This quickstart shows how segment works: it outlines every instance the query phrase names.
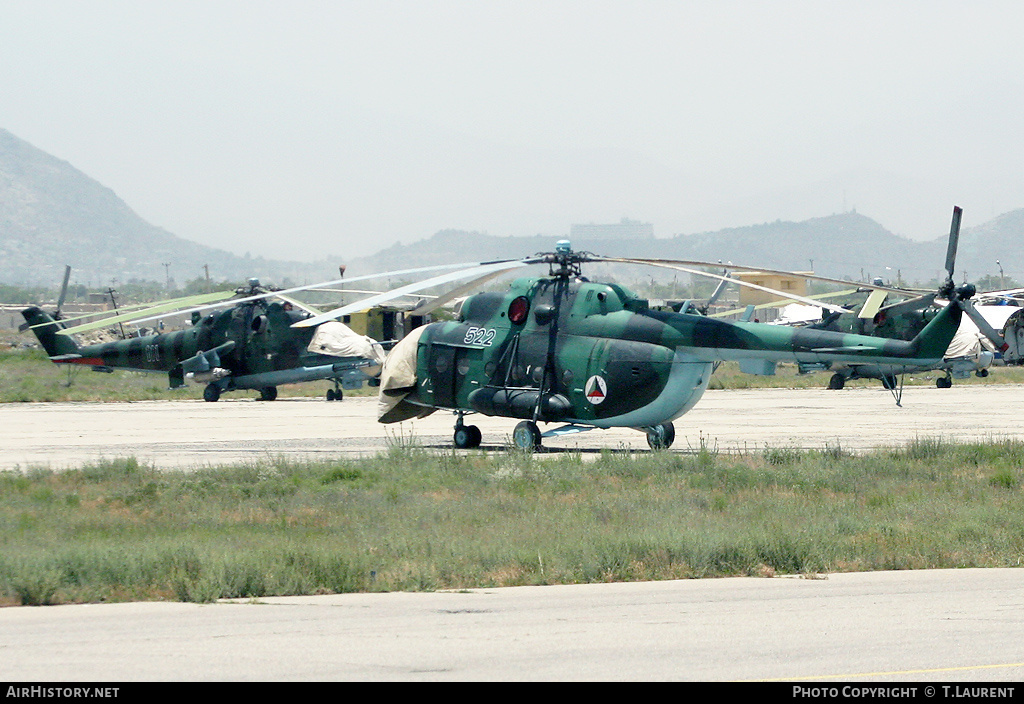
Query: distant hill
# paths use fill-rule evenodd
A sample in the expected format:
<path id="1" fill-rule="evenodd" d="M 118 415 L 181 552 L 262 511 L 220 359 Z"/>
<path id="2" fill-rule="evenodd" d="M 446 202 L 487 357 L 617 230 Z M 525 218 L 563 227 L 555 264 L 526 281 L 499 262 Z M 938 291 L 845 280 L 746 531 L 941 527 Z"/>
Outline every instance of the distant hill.
<path id="1" fill-rule="evenodd" d="M 66 263 L 74 268 L 74 280 L 98 287 L 109 285 L 113 279 L 123 282 L 135 279 L 164 282 L 168 271 L 178 284 L 203 276 L 207 264 L 212 278 L 238 281 L 253 276 L 289 277 L 299 281 L 315 272 L 314 281 L 332 277 L 326 266 L 240 257 L 219 249 L 186 240 L 144 221 L 112 191 L 68 164 L 40 150 L 0 128 L 0 283 L 53 286 L 60 282 Z"/>
<path id="2" fill-rule="evenodd" d="M 334 279 L 339 262 L 303 263 L 240 257 L 219 249 L 186 240 L 144 221 L 110 190 L 68 164 L 0 129 L 0 284 L 56 286 L 67 263 L 74 268 L 74 280 L 97 288 L 134 279 L 164 282 L 166 262 L 172 264 L 169 272 L 179 285 L 202 275 L 204 265 L 209 265 L 211 278 L 240 281 L 256 275 L 276 284 Z M 870 218 L 852 211 L 798 222 L 778 221 L 718 231 L 662 238 L 573 240 L 573 248 L 602 254 L 693 259 L 814 272 L 836 277 L 880 276 L 890 281 L 901 275 L 904 283 L 924 282 L 942 276 L 946 245 L 945 233 L 930 242 L 917 242 L 894 235 Z M 345 262 L 349 276 L 435 264 L 515 258 L 553 249 L 557 236 L 497 237 L 475 232 L 445 230 L 423 240 L 391 246 L 371 256 Z M 997 272 L 995 260 L 1000 259 L 1008 275 L 1020 277 L 1024 262 L 1024 212 L 1022 208 L 962 232 L 957 280 L 966 272 L 972 279 Z M 602 274 L 599 268 L 587 270 L 591 276 Z M 651 273 L 661 280 L 666 274 Z"/>
<path id="3" fill-rule="evenodd" d="M 867 216 L 851 212 L 797 222 L 780 221 L 718 231 L 665 238 L 572 240 L 573 249 L 611 256 L 629 256 L 710 261 L 817 273 L 825 276 L 854 279 L 880 277 L 892 283 L 899 279 L 905 285 L 943 279 L 948 233 L 923 243 L 895 235 Z M 515 258 L 553 249 L 558 238 L 545 236 L 497 237 L 477 232 L 444 230 L 426 239 L 407 244 L 397 244 L 370 256 L 348 262 L 350 272 L 382 271 L 464 261 Z M 983 225 L 962 229 L 956 272 L 958 283 L 966 272 L 972 280 L 997 272 L 995 261 L 1000 258 L 1006 272 L 1020 276 L 1024 263 L 1024 208 L 1001 216 Z M 651 272 L 658 279 L 672 278 L 672 272 Z"/>
<path id="4" fill-rule="evenodd" d="M 1019 281 L 1024 279 L 1024 209 L 1018 209 L 1001 215 L 983 224 L 963 230 L 959 247 L 956 278 L 959 282 L 965 272 L 972 281 L 987 274 L 998 275 L 998 259 L 1007 275 L 1011 275 Z"/>
<path id="5" fill-rule="evenodd" d="M 737 264 L 804 271 L 812 269 L 823 275 L 856 278 L 872 275 L 895 278 L 898 268 L 908 267 L 904 277 L 930 278 L 943 269 L 946 241 L 920 243 L 896 236 L 868 217 L 853 212 L 799 222 L 777 222 L 699 234 L 656 239 L 600 240 L 573 239 L 573 249 L 607 255 L 731 262 Z M 406 245 L 395 245 L 374 255 L 351 262 L 349 269 L 375 271 L 474 259 L 483 260 L 519 257 L 553 249 L 556 239 L 549 237 L 495 237 L 484 234 L 445 230 L 428 239 Z M 923 277 L 911 273 L 910 268 L 926 261 Z"/>

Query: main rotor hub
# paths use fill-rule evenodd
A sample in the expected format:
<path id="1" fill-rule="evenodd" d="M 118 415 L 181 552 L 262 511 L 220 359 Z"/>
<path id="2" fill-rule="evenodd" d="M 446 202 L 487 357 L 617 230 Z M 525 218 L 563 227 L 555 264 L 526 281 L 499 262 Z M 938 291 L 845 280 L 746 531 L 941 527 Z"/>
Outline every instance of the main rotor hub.
<path id="1" fill-rule="evenodd" d="M 570 240 L 559 240 L 556 244 L 554 253 L 544 255 L 543 261 L 550 264 L 549 275 L 562 278 L 576 277 L 581 275 L 580 263 L 590 260 L 584 253 L 573 252 Z"/>

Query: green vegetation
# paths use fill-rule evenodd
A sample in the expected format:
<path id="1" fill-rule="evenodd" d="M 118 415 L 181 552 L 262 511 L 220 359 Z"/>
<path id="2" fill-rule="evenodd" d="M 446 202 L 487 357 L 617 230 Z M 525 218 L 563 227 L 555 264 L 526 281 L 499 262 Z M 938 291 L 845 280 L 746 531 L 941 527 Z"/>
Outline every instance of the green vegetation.
<path id="1" fill-rule="evenodd" d="M 53 364 L 41 349 L 5 349 L 0 345 L 0 403 L 45 402 L 126 402 L 148 400 L 201 400 L 204 386 L 191 383 L 180 389 L 170 390 L 167 374 L 121 371 L 110 373 L 96 373 L 89 368 Z M 279 397 L 313 397 L 324 398 L 327 390 L 333 388 L 332 382 L 320 381 L 279 387 Z M 257 398 L 258 391 L 238 391 L 226 394 L 224 398 Z M 376 395 L 376 388 L 365 387 L 361 389 L 344 392 L 346 396 Z"/>
<path id="2" fill-rule="evenodd" d="M 129 458 L 59 472 L 38 468 L 0 474 L 0 603 L 27 604 L 163 599 L 202 602 L 222 597 L 438 589 L 748 575 L 761 576 L 889 569 L 1019 566 L 1024 555 L 1024 443 L 958 444 L 923 437 L 905 447 L 854 455 L 835 445 L 811 451 L 782 447 L 728 455 L 705 445 L 690 452 L 521 455 L 517 453 L 432 453 L 405 439 L 375 458 L 309 464 L 269 460 L 192 472 L 159 471 Z"/>
<path id="3" fill-rule="evenodd" d="M 29 287 L 0 283 L 0 303 L 5 304 L 24 304 L 31 301 L 37 301 L 46 299 L 50 294 L 49 289 L 42 287 Z"/>

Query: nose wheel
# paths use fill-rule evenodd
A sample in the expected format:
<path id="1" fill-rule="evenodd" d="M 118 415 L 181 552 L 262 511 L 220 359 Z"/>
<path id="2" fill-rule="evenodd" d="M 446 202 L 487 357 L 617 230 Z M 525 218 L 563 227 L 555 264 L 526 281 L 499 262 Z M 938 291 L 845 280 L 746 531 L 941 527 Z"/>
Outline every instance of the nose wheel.
<path id="1" fill-rule="evenodd" d="M 472 449 L 480 446 L 482 438 L 482 434 L 479 428 L 474 425 L 464 425 L 461 414 L 456 423 L 453 439 L 455 447 L 461 449 Z"/>
<path id="2" fill-rule="evenodd" d="M 334 389 L 328 389 L 326 393 L 326 401 L 342 401 L 344 394 L 338 379 L 334 377 L 333 381 Z"/>

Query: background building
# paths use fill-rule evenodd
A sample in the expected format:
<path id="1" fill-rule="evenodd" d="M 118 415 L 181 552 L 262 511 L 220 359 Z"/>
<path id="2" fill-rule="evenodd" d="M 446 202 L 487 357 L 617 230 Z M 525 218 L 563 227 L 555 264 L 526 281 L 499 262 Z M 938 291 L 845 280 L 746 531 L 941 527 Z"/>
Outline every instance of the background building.
<path id="1" fill-rule="evenodd" d="M 653 224 L 623 218 L 618 224 L 571 224 L 570 235 L 571 240 L 616 240 L 639 239 L 654 239 Z"/>

